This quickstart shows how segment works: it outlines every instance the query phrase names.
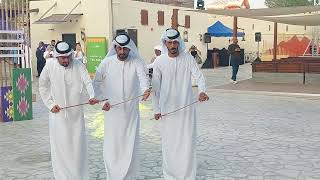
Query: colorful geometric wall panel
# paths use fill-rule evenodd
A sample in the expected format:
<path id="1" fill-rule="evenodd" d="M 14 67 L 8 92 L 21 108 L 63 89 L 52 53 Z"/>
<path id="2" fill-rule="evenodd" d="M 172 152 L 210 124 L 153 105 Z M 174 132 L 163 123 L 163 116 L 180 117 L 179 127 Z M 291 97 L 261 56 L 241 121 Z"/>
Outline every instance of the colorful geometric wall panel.
<path id="1" fill-rule="evenodd" d="M 32 88 L 31 73 L 31 69 L 29 68 L 16 68 L 14 69 L 13 70 L 12 79 L 13 99 L 13 110 L 14 114 L 13 119 L 15 121 L 29 120 L 33 118 L 32 105 Z"/>
<path id="2" fill-rule="evenodd" d="M 0 96 L 1 96 L 0 101 L 1 105 L 0 103 L 0 122 L 8 122 L 13 121 L 13 99 L 12 88 L 11 86 L 7 86 L 5 87 L 1 87 L 0 90 Z"/>

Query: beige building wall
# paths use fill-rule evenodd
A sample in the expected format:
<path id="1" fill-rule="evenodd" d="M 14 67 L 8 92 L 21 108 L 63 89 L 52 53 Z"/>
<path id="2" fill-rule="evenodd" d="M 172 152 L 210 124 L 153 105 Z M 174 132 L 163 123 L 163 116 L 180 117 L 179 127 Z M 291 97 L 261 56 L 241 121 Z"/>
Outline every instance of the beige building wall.
<path id="1" fill-rule="evenodd" d="M 81 0 L 84 2 L 82 7 L 83 9 L 83 13 L 84 13 L 83 17 L 85 21 L 85 30 L 87 37 L 106 37 L 107 40 L 112 39 L 112 25 L 111 4 L 111 0 Z M 75 0 L 71 0 L 69 1 L 73 1 Z"/>
<path id="2" fill-rule="evenodd" d="M 114 30 L 118 29 L 129 28 L 134 28 L 138 30 L 138 45 L 141 55 L 146 61 L 148 63 L 154 54 L 153 47 L 160 43 L 160 38 L 162 34 L 167 28 L 171 27 L 171 18 L 173 10 L 178 8 L 173 6 L 140 2 L 127 0 L 118 0 L 117 3 L 114 3 L 114 17 L 116 17 L 114 21 Z M 188 31 L 188 42 L 186 42 L 186 47 L 189 48 L 193 44 L 197 46 L 202 53 L 203 59 L 205 55 L 206 44 L 200 41 L 200 37 L 205 33 L 207 28 L 211 24 L 210 19 L 214 17 L 213 15 L 207 15 L 209 14 L 191 12 L 183 11 L 184 8 L 180 8 L 178 20 L 179 24 L 184 26 L 185 22 L 185 15 L 190 15 L 190 28 L 185 28 L 180 26 L 178 29 L 183 37 L 183 31 Z M 148 25 L 141 25 L 141 16 L 140 14 L 141 10 L 148 10 Z M 158 25 L 158 11 L 164 11 L 164 25 L 162 26 Z M 126 15 L 123 14 L 127 11 Z"/>
<path id="3" fill-rule="evenodd" d="M 77 4 L 80 0 L 71 0 L 67 1 L 63 0 L 59 0 L 55 1 L 51 0 L 45 1 L 30 1 L 30 9 L 39 9 L 38 13 L 30 13 L 31 33 L 31 42 L 33 62 L 33 66 L 34 74 L 36 74 L 36 58 L 35 53 L 38 46 L 39 40 L 49 44 L 52 39 L 58 40 L 62 40 L 62 34 L 76 34 L 76 41 L 80 42 L 85 51 L 85 41 L 81 39 L 81 32 L 85 32 L 87 37 L 106 37 L 107 40 L 112 38 L 112 32 L 110 24 L 113 24 L 109 17 L 110 5 L 111 5 L 110 1 L 92 0 L 82 0 L 80 5 L 73 10 L 72 14 L 83 14 L 82 16 L 69 22 L 58 24 L 33 24 L 57 1 L 57 5 L 50 11 L 44 16 L 47 17 L 53 14 L 68 14 Z"/>
<path id="4" fill-rule="evenodd" d="M 153 55 L 153 46 L 159 43 L 159 40 L 162 33 L 166 28 L 171 27 L 171 18 L 173 9 L 179 9 L 179 15 L 178 19 L 180 25 L 184 25 L 184 18 L 186 14 L 190 16 L 191 25 L 189 29 L 180 26 L 179 28 L 178 28 L 182 35 L 184 31 L 188 31 L 188 42 L 186 42 L 186 47 L 188 48 L 194 43 L 202 53 L 202 58 L 205 59 L 206 57 L 207 44 L 200 40 L 202 35 L 207 32 L 207 28 L 218 20 L 228 27 L 233 28 L 233 17 L 230 17 L 206 14 L 189 11 L 190 9 L 172 6 L 156 4 L 140 2 L 128 0 L 118 0 L 113 3 L 114 11 L 114 32 L 116 29 L 135 28 L 138 30 L 138 44 L 139 50 L 143 58 L 148 62 Z M 249 52 L 256 53 L 258 48 L 255 39 L 255 32 L 262 32 L 262 40 L 259 44 L 259 49 L 260 53 L 264 53 L 273 48 L 274 28 L 274 23 L 265 21 L 243 18 L 238 18 L 238 27 L 244 29 L 245 35 L 245 41 L 242 41 L 243 38 L 239 37 L 239 45 L 246 50 L 244 52 Z M 311 28 L 306 28 L 303 26 L 297 26 L 281 24 L 278 24 L 278 42 L 285 40 L 289 40 L 292 36 L 296 35 L 300 38 L 304 36 L 310 37 L 310 32 Z M 216 48 L 227 48 L 232 38 L 230 37 L 212 37 L 212 42 L 208 46 L 209 49 Z M 148 25 L 141 25 L 141 18 L 140 14 L 141 10 L 148 10 Z M 160 27 L 157 22 L 157 11 L 164 11 L 165 17 L 164 21 L 165 25 Z"/>

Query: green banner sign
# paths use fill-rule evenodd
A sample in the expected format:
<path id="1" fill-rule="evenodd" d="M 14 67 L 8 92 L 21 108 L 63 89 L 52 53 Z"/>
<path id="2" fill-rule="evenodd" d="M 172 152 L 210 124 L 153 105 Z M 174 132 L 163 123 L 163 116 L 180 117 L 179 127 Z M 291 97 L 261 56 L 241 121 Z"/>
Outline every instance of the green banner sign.
<path id="1" fill-rule="evenodd" d="M 32 103 L 32 88 L 31 73 L 31 69 L 29 68 L 14 68 L 12 73 L 13 77 L 12 80 L 13 100 L 13 120 L 16 121 L 29 120 L 33 118 Z"/>
<path id="2" fill-rule="evenodd" d="M 96 72 L 96 68 L 98 67 L 101 62 L 105 57 L 106 56 L 108 47 L 107 46 L 107 42 L 106 38 L 102 37 L 88 37 L 86 43 L 87 64 L 87 68 L 89 73 L 91 74 Z"/>

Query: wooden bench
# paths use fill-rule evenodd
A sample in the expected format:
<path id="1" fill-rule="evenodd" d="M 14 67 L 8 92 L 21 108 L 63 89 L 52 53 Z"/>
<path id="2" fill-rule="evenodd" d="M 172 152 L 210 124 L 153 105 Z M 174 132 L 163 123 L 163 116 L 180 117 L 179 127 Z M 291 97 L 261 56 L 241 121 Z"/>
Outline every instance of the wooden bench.
<path id="1" fill-rule="evenodd" d="M 263 72 L 284 73 L 320 73 L 320 58 L 304 57 L 288 57 L 290 58 L 286 58 L 279 60 L 275 61 L 263 62 L 252 63 L 252 72 Z"/>
<path id="2" fill-rule="evenodd" d="M 256 62 L 252 63 L 253 79 L 260 82 L 288 83 L 309 84 L 320 84 L 320 58 L 316 57 L 290 57 L 288 58 L 284 58 L 279 60 L 266 62 Z"/>

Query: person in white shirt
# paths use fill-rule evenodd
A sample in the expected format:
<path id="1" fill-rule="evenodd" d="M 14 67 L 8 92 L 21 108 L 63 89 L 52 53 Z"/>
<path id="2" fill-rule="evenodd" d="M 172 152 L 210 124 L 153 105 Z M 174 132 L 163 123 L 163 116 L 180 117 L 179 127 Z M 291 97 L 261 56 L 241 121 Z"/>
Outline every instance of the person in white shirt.
<path id="1" fill-rule="evenodd" d="M 209 98 L 206 93 L 206 89 L 205 78 L 197 65 L 196 61 L 191 54 L 185 51 L 185 46 L 183 40 L 181 39 L 179 31 L 171 28 L 165 31 L 161 38 L 162 46 L 162 53 L 156 60 L 153 67 L 153 74 L 152 85 L 154 93 L 153 94 L 153 107 L 155 120 L 159 120 L 161 128 L 162 149 L 163 161 L 163 172 L 165 180 L 196 180 L 196 124 L 197 120 L 196 107 L 194 103 L 198 101 L 207 101 Z M 192 76 L 197 79 L 198 87 L 198 96 L 195 98 L 192 90 L 191 78 Z M 191 104 L 193 106 L 188 106 L 188 107 L 167 116 L 161 116 Z"/>
<path id="2" fill-rule="evenodd" d="M 86 59 L 84 51 L 82 49 L 80 42 L 76 43 L 76 50 L 75 50 L 73 55 L 75 60 L 77 60 L 81 62 L 86 65 L 87 62 Z"/>
<path id="3" fill-rule="evenodd" d="M 112 104 L 122 102 L 128 99 L 136 97 L 143 93 L 143 97 L 142 100 L 146 100 L 150 94 L 148 82 L 145 70 L 144 60 L 143 62 L 134 43 L 127 34 L 119 34 L 113 39 L 111 49 L 107 55 L 97 68 L 93 83 L 97 96 L 103 99 L 108 97 L 108 101 L 104 104 L 103 109 L 105 112 L 104 141 L 104 152 L 103 152 L 106 171 L 107 171 L 107 180 L 135 180 L 138 174 L 139 164 L 139 134 L 140 122 L 139 99 L 137 98 L 119 105 L 120 106 L 112 106 Z"/>
<path id="4" fill-rule="evenodd" d="M 73 51 L 70 46 L 70 45 L 65 42 L 57 42 L 53 60 L 47 61 L 45 66 L 40 76 L 39 83 L 39 91 L 42 99 L 45 105 L 49 110 L 49 127 L 51 154 L 51 158 L 54 176 L 56 180 L 89 180 L 88 167 L 87 140 L 83 106 L 79 106 L 66 109 L 62 109 L 65 107 L 80 104 L 84 96 L 84 91 L 86 90 L 89 96 L 88 103 L 92 105 L 99 102 L 95 97 L 94 89 L 88 72 L 82 63 L 74 60 L 72 55 Z"/>
<path id="5" fill-rule="evenodd" d="M 53 57 L 54 51 L 54 46 L 53 46 L 49 44 L 46 49 L 46 50 L 43 55 L 43 57 L 44 57 L 46 61 L 55 57 Z"/>

